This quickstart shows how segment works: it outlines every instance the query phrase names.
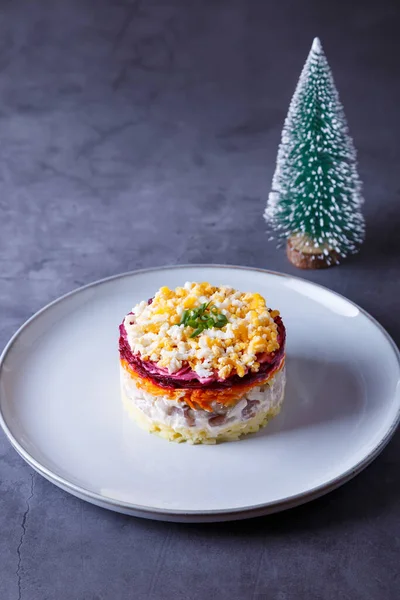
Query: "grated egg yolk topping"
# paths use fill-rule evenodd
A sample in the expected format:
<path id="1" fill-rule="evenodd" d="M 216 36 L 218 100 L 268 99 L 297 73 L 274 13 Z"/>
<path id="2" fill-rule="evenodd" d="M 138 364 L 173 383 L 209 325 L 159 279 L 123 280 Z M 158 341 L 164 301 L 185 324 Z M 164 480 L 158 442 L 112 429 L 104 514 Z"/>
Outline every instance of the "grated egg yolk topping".
<path id="1" fill-rule="evenodd" d="M 257 293 L 242 293 L 228 286 L 216 287 L 206 283 L 188 283 L 171 291 L 168 287 L 161 287 L 150 304 L 144 301 L 135 306 L 124 322 L 129 344 L 133 353 L 140 355 L 143 360 L 150 360 L 159 367 L 166 369 L 172 374 L 188 366 L 202 379 L 217 375 L 220 380 L 235 374 L 243 377 L 248 371 L 257 372 L 261 366 L 258 359 L 262 354 L 274 352 L 279 349 L 277 324 L 273 320 L 280 312 L 269 310 L 263 297 Z M 195 336 L 193 327 L 183 324 L 182 317 L 186 311 L 195 309 L 208 305 L 217 314 L 224 315 L 226 324 L 222 327 L 212 327 L 202 330 L 200 334 Z"/>

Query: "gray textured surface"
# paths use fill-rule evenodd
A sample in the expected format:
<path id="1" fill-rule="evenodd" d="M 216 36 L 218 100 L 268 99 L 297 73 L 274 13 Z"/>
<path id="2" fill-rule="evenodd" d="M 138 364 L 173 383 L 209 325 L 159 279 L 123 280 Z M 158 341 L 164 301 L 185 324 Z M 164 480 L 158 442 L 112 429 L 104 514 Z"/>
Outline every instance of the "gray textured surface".
<path id="1" fill-rule="evenodd" d="M 193 262 L 233 263 L 296 272 L 266 238 L 261 217 L 272 174 L 281 127 L 295 84 L 314 35 L 320 36 L 332 67 L 359 154 L 360 174 L 364 182 L 368 239 L 360 254 L 335 270 L 304 273 L 306 277 L 347 295 L 371 312 L 400 343 L 398 300 L 400 292 L 399 96 L 400 17 L 396 2 L 341 2 L 236 0 L 154 0 L 129 2 L 39 0 L 35 2 L 3 1 L 0 5 L 0 345 L 4 345 L 16 328 L 41 306 L 77 286 L 125 270 L 168 263 Z M 67 495 L 29 470 L 0 434 L 0 600 L 244 599 L 287 600 L 393 600 L 399 597 L 400 503 L 400 439 L 399 432 L 376 462 L 353 481 L 322 500 L 278 516 L 227 525 L 189 526 L 143 521 L 104 511 Z"/>

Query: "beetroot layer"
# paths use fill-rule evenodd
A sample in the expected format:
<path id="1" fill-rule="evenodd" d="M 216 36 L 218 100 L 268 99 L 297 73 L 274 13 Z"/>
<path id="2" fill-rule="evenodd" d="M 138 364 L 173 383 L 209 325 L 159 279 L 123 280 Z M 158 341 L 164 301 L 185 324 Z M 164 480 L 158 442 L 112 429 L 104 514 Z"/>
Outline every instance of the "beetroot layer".
<path id="1" fill-rule="evenodd" d="M 278 351 L 263 357 L 263 361 L 260 365 L 260 370 L 256 373 L 249 372 L 243 377 L 234 375 L 222 381 L 201 382 L 195 372 L 190 370 L 189 368 L 185 370 L 185 378 L 173 377 L 159 373 L 154 372 L 157 367 L 153 362 L 142 360 L 139 355 L 133 354 L 128 342 L 126 329 L 123 322 L 120 326 L 119 350 L 120 354 L 120 358 L 126 360 L 129 364 L 139 375 L 152 381 L 156 384 L 166 389 L 209 389 L 222 390 L 232 386 L 249 384 L 265 380 L 271 372 L 275 370 L 284 357 L 286 333 L 283 323 L 279 316 L 274 319 L 278 329 L 278 340 L 280 347 Z M 192 375 L 192 379 L 187 379 L 188 372 Z"/>

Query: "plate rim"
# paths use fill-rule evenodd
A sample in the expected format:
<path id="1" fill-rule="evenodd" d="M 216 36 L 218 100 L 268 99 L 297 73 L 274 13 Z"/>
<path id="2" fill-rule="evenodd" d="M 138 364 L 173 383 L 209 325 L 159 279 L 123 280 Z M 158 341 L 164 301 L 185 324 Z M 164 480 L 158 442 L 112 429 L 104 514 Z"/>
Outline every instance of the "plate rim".
<path id="1" fill-rule="evenodd" d="M 400 423 L 400 403 L 393 421 L 383 437 L 366 456 L 341 474 L 318 486 L 283 499 L 238 508 L 194 510 L 152 508 L 130 502 L 120 501 L 89 490 L 70 481 L 54 472 L 32 456 L 17 440 L 7 423 L 3 414 L 0 388 L 0 425 L 12 447 L 35 471 L 57 486 L 75 496 L 102 507 L 127 514 L 153 519 L 190 522 L 224 521 L 250 518 L 279 512 L 314 500 L 336 489 L 350 480 L 372 463 L 388 444 Z M 190 263 L 175 265 L 165 265 L 129 271 L 103 278 L 71 290 L 45 305 L 25 321 L 9 339 L 0 356 L 0 381 L 6 360 L 14 344 L 28 326 L 50 308 L 89 288 L 93 288 L 111 281 L 131 276 L 159 271 L 195 268 L 245 270 L 295 280 L 314 286 L 334 295 L 354 306 L 380 331 L 390 344 L 396 358 L 400 371 L 400 352 L 392 337 L 381 324 L 364 309 L 343 295 L 325 286 L 294 275 L 261 268 L 236 265 Z"/>

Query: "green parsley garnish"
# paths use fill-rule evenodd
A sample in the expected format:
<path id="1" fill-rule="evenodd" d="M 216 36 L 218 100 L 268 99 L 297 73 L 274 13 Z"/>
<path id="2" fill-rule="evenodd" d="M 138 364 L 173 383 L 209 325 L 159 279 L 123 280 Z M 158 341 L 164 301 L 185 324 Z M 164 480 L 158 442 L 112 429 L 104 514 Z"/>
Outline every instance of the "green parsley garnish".
<path id="1" fill-rule="evenodd" d="M 200 307 L 193 309 L 189 309 L 184 311 L 181 318 L 180 325 L 189 326 L 193 328 L 194 330 L 190 337 L 191 338 L 196 337 L 206 329 L 209 329 L 214 327 L 221 328 L 225 326 L 228 322 L 227 317 L 223 314 L 218 312 L 218 309 L 210 303 L 203 303 Z"/>

